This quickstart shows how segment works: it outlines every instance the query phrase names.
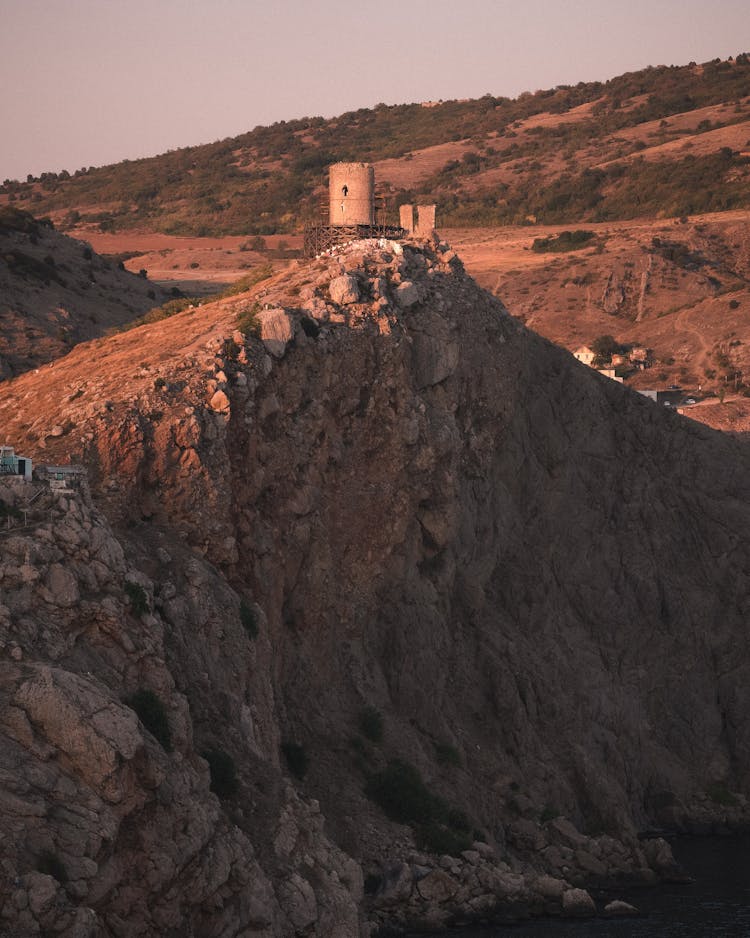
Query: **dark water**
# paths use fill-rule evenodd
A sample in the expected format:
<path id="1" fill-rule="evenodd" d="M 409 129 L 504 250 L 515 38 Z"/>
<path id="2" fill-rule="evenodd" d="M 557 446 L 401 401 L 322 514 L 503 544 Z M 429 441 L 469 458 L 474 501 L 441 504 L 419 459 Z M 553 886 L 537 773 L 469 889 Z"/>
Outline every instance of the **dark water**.
<path id="1" fill-rule="evenodd" d="M 600 910 L 612 898 L 624 899 L 637 907 L 644 914 L 637 918 L 609 920 L 599 918 L 581 921 L 538 920 L 520 925 L 465 929 L 441 934 L 443 938 L 522 938 L 650 938 L 750 938 L 750 836 L 720 838 L 680 838 L 671 842 L 675 857 L 695 880 L 692 884 L 668 885 L 650 888 L 624 889 L 606 893 L 592 892 Z"/>

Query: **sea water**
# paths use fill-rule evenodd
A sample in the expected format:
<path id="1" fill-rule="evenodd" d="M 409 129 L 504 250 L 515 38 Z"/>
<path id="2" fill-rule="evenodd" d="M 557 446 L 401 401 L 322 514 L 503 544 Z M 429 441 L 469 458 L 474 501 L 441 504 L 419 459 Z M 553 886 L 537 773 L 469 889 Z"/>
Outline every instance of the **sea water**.
<path id="1" fill-rule="evenodd" d="M 434 938 L 561 938 L 750 938 L 750 836 L 678 838 L 672 841 L 674 856 L 695 882 L 685 884 L 669 884 L 646 888 L 634 888 L 592 893 L 600 909 L 613 898 L 624 899 L 638 908 L 642 914 L 638 918 L 573 920 L 539 919 L 517 925 L 462 929 L 434 936 Z"/>

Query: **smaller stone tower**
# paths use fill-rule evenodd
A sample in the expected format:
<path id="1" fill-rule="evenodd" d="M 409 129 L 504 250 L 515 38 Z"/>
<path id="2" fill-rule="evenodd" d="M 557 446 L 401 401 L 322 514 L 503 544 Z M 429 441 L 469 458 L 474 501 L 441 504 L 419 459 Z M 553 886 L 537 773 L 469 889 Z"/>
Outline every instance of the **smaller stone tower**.
<path id="1" fill-rule="evenodd" d="M 374 168 L 370 164 L 358 162 L 356 163 L 337 163 L 330 166 L 329 173 L 329 222 L 331 226 L 373 225 L 375 221 L 374 214 Z"/>

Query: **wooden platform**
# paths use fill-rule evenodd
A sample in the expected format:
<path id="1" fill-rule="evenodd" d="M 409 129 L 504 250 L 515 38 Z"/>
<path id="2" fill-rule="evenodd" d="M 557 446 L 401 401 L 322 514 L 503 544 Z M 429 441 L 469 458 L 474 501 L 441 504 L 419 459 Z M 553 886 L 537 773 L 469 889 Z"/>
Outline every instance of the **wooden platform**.
<path id="1" fill-rule="evenodd" d="M 373 238 L 377 239 L 384 238 L 391 240 L 398 240 L 406 237 L 406 231 L 398 226 L 380 224 L 369 225 L 334 226 L 330 225 L 307 225 L 304 231 L 303 253 L 305 257 L 313 257 L 335 246 L 356 240 Z"/>

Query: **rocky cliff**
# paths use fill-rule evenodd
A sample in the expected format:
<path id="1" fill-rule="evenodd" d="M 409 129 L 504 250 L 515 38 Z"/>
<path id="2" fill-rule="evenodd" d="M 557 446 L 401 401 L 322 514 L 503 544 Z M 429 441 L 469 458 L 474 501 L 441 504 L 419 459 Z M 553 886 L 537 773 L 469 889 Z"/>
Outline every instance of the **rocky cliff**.
<path id="1" fill-rule="evenodd" d="M 745 822 L 749 770 L 747 608 L 750 459 L 743 443 L 698 426 L 590 371 L 513 320 L 498 301 L 478 288 L 446 245 L 360 242 L 261 284 L 253 292 L 76 349 L 63 360 L 9 383 L 0 410 L 6 438 L 38 461 L 80 458 L 88 466 L 92 497 L 9 486 L 0 494 L 19 527 L 2 536 L 3 851 L 2 915 L 14 934 L 113 935 L 365 935 L 379 923 L 426 922 L 436 925 L 526 912 L 592 912 L 584 885 L 594 880 L 675 874 L 665 842 L 637 838 L 647 828 L 711 830 Z"/>

